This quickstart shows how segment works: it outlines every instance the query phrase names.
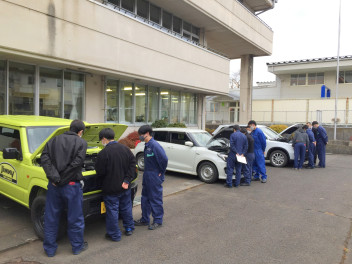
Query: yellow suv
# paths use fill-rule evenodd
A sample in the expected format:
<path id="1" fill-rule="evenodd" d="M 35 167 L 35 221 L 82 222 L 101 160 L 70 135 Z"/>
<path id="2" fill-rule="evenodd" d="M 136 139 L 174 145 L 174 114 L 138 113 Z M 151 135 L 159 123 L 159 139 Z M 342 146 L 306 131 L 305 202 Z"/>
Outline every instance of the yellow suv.
<path id="1" fill-rule="evenodd" d="M 44 229 L 44 216 L 47 186 L 48 182 L 46 175 L 40 164 L 40 157 L 46 143 L 52 138 L 69 130 L 70 120 L 58 118 L 38 116 L 22 116 L 0 115 L 0 153 L 0 185 L 0 194 L 1 194 L 25 206 L 31 210 L 31 217 L 35 232 L 39 238 L 43 239 Z M 83 199 L 83 211 L 85 217 L 101 214 L 105 212 L 105 207 L 102 201 L 101 191 L 96 180 L 95 163 L 97 155 L 102 147 L 99 141 L 99 134 L 100 130 L 106 127 L 112 128 L 116 134 L 115 139 L 119 139 L 126 129 L 127 125 L 117 124 L 93 124 L 85 123 L 86 129 L 82 138 L 87 141 L 88 147 L 85 161 L 82 169 L 84 178 Z M 131 199 L 133 200 L 137 191 L 137 185 L 134 181 L 131 185 L 132 192 Z M 66 230 L 62 225 L 60 235 Z"/>

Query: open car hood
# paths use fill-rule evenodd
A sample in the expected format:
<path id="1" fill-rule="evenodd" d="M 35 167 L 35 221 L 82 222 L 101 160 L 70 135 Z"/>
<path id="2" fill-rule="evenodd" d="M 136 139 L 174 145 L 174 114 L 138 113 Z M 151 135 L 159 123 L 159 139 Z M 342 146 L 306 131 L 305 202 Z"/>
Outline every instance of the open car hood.
<path id="1" fill-rule="evenodd" d="M 228 153 L 230 148 L 230 140 L 224 137 L 222 138 L 216 138 L 212 137 L 207 144 L 206 148 L 207 147 L 210 150 L 217 152 L 226 153 Z"/>
<path id="2" fill-rule="evenodd" d="M 128 127 L 127 125 L 119 124 L 109 124 L 103 123 L 99 124 L 85 124 L 86 127 L 82 138 L 87 141 L 88 147 L 102 146 L 100 142 L 99 141 L 99 132 L 104 128 L 110 128 L 114 130 L 115 134 L 115 140 L 118 140 Z M 32 161 L 35 158 L 40 154 L 41 154 L 47 142 L 54 137 L 62 134 L 69 130 L 69 126 L 65 126 L 59 128 L 52 133 L 32 154 L 31 157 Z"/>

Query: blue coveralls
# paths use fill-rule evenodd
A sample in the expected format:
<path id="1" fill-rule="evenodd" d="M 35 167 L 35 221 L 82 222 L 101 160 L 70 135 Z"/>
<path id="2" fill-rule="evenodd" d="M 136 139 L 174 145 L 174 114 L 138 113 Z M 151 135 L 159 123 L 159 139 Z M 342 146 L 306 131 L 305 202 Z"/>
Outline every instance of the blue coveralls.
<path id="1" fill-rule="evenodd" d="M 145 144 L 144 155 L 144 168 L 143 181 L 142 186 L 143 186 L 141 199 L 142 217 L 141 221 L 145 223 L 150 223 L 150 216 L 151 212 L 154 220 L 153 223 L 162 224 L 164 211 L 163 210 L 163 189 L 162 184 L 164 180 L 165 176 L 165 172 L 168 164 L 168 159 L 164 150 L 157 141 L 152 138 Z"/>
<path id="2" fill-rule="evenodd" d="M 82 190 L 79 182 L 71 182 L 63 186 L 54 186 L 49 181 L 46 197 L 46 201 L 44 221 L 45 222 L 44 229 L 45 229 L 44 234 L 45 235 L 43 245 L 45 252 L 49 255 L 54 255 L 58 246 L 56 240 L 59 227 L 59 223 L 63 209 L 67 207 L 67 218 L 68 228 L 67 232 L 71 243 L 73 253 L 80 251 L 82 248 L 84 241 L 83 237 L 85 224 L 82 210 L 83 196 L 83 190 Z"/>
<path id="3" fill-rule="evenodd" d="M 308 134 L 309 140 L 308 157 L 308 166 L 314 168 L 314 160 L 315 148 L 316 148 L 314 143 L 312 142 L 316 142 L 312 129 L 307 129 L 306 132 Z"/>
<path id="4" fill-rule="evenodd" d="M 306 147 L 304 143 L 300 142 L 294 144 L 294 168 L 296 168 L 301 169 L 303 165 L 305 158 Z"/>
<path id="5" fill-rule="evenodd" d="M 260 174 L 262 179 L 262 180 L 267 178 L 265 165 L 265 161 L 264 154 L 266 147 L 266 138 L 264 134 L 261 129 L 257 128 L 256 129 L 252 131 L 251 136 L 253 137 L 254 141 L 254 151 L 255 157 L 253 165 L 253 170 L 255 173 L 254 177 L 255 179 L 259 179 Z"/>
<path id="6" fill-rule="evenodd" d="M 230 152 L 228 156 L 227 163 L 227 178 L 226 183 L 228 186 L 232 186 L 233 172 L 235 167 L 236 172 L 235 187 L 239 186 L 241 178 L 242 167 L 242 163 L 238 162 L 236 158 L 236 154 L 241 155 L 245 155 L 247 151 L 248 147 L 248 142 L 246 136 L 239 131 L 235 131 L 237 132 L 232 133 L 230 137 Z"/>
<path id="7" fill-rule="evenodd" d="M 326 149 L 326 145 L 328 141 L 328 138 L 326 130 L 322 126 L 318 126 L 316 130 L 316 147 L 319 160 L 318 166 L 325 168 L 326 164 L 325 161 Z"/>

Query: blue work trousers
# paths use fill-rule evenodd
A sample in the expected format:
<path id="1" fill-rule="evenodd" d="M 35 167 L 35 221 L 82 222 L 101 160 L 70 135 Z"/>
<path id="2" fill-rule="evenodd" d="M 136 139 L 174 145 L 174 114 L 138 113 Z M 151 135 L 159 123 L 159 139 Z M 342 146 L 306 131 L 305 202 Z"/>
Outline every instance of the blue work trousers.
<path id="1" fill-rule="evenodd" d="M 159 176 L 159 173 L 156 171 L 144 171 L 143 177 L 142 190 L 141 204 L 142 212 L 142 217 L 141 221 L 146 223 L 150 223 L 150 213 L 153 217 L 153 223 L 162 224 L 164 212 L 163 207 L 163 189 L 162 184 L 164 180 L 164 175 Z"/>
<path id="2" fill-rule="evenodd" d="M 130 229 L 134 230 L 134 223 L 132 213 L 131 190 L 128 190 L 118 195 L 104 195 L 104 201 L 106 209 L 106 233 L 110 236 L 112 240 L 117 241 L 121 240 L 121 232 L 118 225 L 119 213 L 123 221 L 123 225 L 125 229 Z"/>
<path id="3" fill-rule="evenodd" d="M 319 160 L 318 166 L 325 168 L 326 164 L 325 162 L 326 154 L 326 145 L 322 140 L 318 140 L 317 142 L 317 146 L 316 147 L 317 153 Z"/>
<path id="4" fill-rule="evenodd" d="M 245 182 L 250 184 L 251 182 L 252 175 L 253 171 L 252 168 L 255 157 L 254 153 L 248 153 L 247 152 L 246 157 L 247 164 L 244 164 L 243 166 L 244 170 L 243 171 Z"/>
<path id="5" fill-rule="evenodd" d="M 255 173 L 254 178 L 259 180 L 260 174 L 262 179 L 267 179 L 266 171 L 264 154 L 262 150 L 260 149 L 255 149 L 254 152 L 255 157 L 252 168 Z"/>
<path id="6" fill-rule="evenodd" d="M 231 152 L 228 156 L 227 163 L 227 176 L 226 183 L 228 186 L 232 186 L 233 184 L 233 173 L 235 169 L 236 175 L 235 182 L 234 186 L 239 186 L 241 178 L 242 173 L 242 163 L 238 162 L 236 158 L 236 155 L 232 153 Z"/>
<path id="7" fill-rule="evenodd" d="M 301 169 L 303 166 L 304 160 L 305 162 L 305 157 L 306 147 L 303 143 L 299 142 L 294 145 L 294 168 L 296 168 Z"/>
<path id="8" fill-rule="evenodd" d="M 67 225 L 68 223 L 67 232 L 74 253 L 80 251 L 84 244 L 84 237 L 83 239 L 85 225 L 82 206 L 83 202 L 83 192 L 78 182 L 61 186 L 54 186 L 49 181 L 46 197 L 46 201 L 44 221 L 44 240 L 43 245 L 45 252 L 49 255 L 55 254 L 57 247 L 56 239 L 60 223 L 60 218 L 63 211 L 67 208 Z"/>
<path id="9" fill-rule="evenodd" d="M 310 167 L 314 167 L 314 157 L 316 149 L 315 145 L 312 143 L 309 144 L 308 159 L 308 166 Z"/>

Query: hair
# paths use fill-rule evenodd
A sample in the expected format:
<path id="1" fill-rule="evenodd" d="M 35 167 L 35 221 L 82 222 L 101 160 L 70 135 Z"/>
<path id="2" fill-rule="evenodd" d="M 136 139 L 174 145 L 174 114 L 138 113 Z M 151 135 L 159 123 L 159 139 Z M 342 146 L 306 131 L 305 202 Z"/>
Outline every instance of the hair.
<path id="1" fill-rule="evenodd" d="M 246 128 L 241 128 L 240 131 L 241 133 L 246 134 L 248 133 Z"/>
<path id="2" fill-rule="evenodd" d="M 82 130 L 84 131 L 85 129 L 85 123 L 84 125 L 83 121 L 76 119 L 77 120 L 73 120 L 70 125 L 70 131 L 73 132 L 77 133 Z"/>
<path id="3" fill-rule="evenodd" d="M 99 141 L 100 141 L 104 138 L 106 138 L 108 140 L 113 140 L 115 137 L 115 132 L 110 128 L 106 128 L 102 129 L 99 133 Z"/>
<path id="4" fill-rule="evenodd" d="M 247 130 L 247 128 L 250 129 L 250 126 L 248 124 L 246 127 Z"/>
<path id="5" fill-rule="evenodd" d="M 251 120 L 248 122 L 248 125 L 250 125 L 254 124 L 256 126 L 257 125 L 256 122 L 257 121 Z"/>
<path id="6" fill-rule="evenodd" d="M 302 128 L 302 129 L 307 130 L 308 128 L 307 124 L 306 126 L 305 124 Z"/>
<path id="7" fill-rule="evenodd" d="M 312 124 L 313 126 L 319 124 L 317 121 L 313 121 Z"/>
<path id="8" fill-rule="evenodd" d="M 310 122 L 305 123 L 308 125 L 312 125 L 312 123 Z"/>
<path id="9" fill-rule="evenodd" d="M 240 126 L 238 125 L 234 125 L 233 128 L 234 130 L 239 131 L 240 131 Z"/>
<path id="10" fill-rule="evenodd" d="M 145 125 L 141 126 L 138 130 L 138 134 L 141 135 L 148 133 L 150 134 L 148 135 L 151 135 L 153 131 L 152 127 L 148 125 Z"/>

